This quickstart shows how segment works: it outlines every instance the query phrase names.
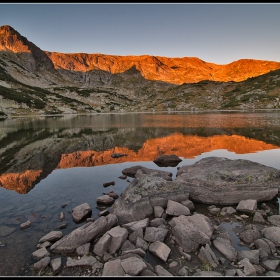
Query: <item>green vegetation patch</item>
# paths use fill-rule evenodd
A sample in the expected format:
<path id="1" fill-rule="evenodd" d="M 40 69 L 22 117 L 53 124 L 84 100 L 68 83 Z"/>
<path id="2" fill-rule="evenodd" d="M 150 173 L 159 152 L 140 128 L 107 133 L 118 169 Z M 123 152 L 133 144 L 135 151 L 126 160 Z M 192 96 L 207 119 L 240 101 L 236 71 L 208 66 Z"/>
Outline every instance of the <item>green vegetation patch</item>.
<path id="1" fill-rule="evenodd" d="M 0 95 L 7 99 L 13 100 L 19 103 L 24 103 L 28 105 L 29 107 L 33 107 L 37 109 L 41 109 L 45 107 L 46 104 L 40 99 L 36 98 L 25 92 L 18 92 L 13 89 L 8 88 L 1 86 L 0 87 Z"/>

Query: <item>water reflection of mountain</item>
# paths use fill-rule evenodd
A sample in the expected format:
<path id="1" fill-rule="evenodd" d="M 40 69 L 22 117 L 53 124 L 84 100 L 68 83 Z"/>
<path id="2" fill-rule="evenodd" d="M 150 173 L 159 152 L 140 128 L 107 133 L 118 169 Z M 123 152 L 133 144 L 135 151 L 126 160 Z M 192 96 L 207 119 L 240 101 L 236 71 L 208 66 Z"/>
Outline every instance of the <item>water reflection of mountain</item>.
<path id="1" fill-rule="evenodd" d="M 104 128 L 99 130 L 90 128 L 73 128 L 69 129 L 61 128 L 24 128 L 10 132 L 0 138 L 1 173 L 0 182 L 4 188 L 14 190 L 19 193 L 27 193 L 41 180 L 57 168 L 68 168 L 78 166 L 94 166 L 127 161 L 135 162 L 140 161 L 151 161 L 163 154 L 175 154 L 181 157 L 189 158 L 217 149 L 225 149 L 239 154 L 250 153 L 265 150 L 279 148 L 279 131 L 261 130 L 257 128 L 241 128 L 237 129 L 229 128 L 174 128 L 158 127 L 142 127 Z M 127 154 L 127 156 L 118 158 L 112 158 L 111 153 L 120 153 Z"/>

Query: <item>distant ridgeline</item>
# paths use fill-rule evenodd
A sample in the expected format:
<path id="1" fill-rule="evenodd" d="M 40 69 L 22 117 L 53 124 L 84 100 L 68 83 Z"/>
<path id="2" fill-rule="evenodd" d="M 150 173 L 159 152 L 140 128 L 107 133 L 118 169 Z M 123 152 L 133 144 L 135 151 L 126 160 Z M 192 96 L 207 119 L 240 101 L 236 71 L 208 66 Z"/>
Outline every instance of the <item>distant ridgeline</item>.
<path id="1" fill-rule="evenodd" d="M 55 114 L 108 112 L 167 111 L 243 109 L 278 109 L 280 94 L 280 62 L 246 59 L 242 59 L 228 64 L 222 65 L 207 62 L 195 57 L 172 58 L 146 55 L 136 56 L 122 56 L 99 54 L 74 53 L 68 54 L 44 51 L 24 37 L 11 27 L 6 25 L 0 27 L 0 118 L 10 115 L 33 114 Z"/>

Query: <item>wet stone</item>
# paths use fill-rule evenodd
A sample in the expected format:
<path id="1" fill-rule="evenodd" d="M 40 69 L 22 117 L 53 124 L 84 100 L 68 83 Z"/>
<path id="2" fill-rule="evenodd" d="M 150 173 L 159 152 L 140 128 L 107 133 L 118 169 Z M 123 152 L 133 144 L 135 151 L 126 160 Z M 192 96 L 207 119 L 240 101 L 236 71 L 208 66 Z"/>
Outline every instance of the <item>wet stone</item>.
<path id="1" fill-rule="evenodd" d="M 62 262 L 60 257 L 58 258 L 56 258 L 52 260 L 50 264 L 52 269 L 54 273 L 58 273 L 60 270 L 62 266 Z"/>
<path id="2" fill-rule="evenodd" d="M 61 221 L 64 220 L 65 216 L 65 213 L 64 212 L 60 212 L 59 217 L 60 222 Z"/>
<path id="3" fill-rule="evenodd" d="M 50 254 L 44 246 L 43 248 L 41 248 L 37 250 L 32 253 L 32 258 L 35 260 L 39 260 L 50 255 Z"/>
<path id="4" fill-rule="evenodd" d="M 27 221 L 25 222 L 20 225 L 20 229 L 23 230 L 30 227 L 31 226 L 31 222 L 29 221 Z"/>
<path id="5" fill-rule="evenodd" d="M 61 231 L 51 231 L 51 232 L 42 237 L 39 241 L 41 243 L 45 242 L 46 241 L 54 242 L 60 239 L 62 236 L 63 235 Z"/>
<path id="6" fill-rule="evenodd" d="M 68 223 L 64 223 L 64 224 L 58 226 L 59 229 L 65 229 L 67 227 Z"/>
<path id="7" fill-rule="evenodd" d="M 46 248 L 51 246 L 53 244 L 48 241 L 45 241 L 45 242 L 41 244 L 41 243 L 37 245 L 38 250 L 39 249 L 42 248 Z"/>
<path id="8" fill-rule="evenodd" d="M 75 222 L 79 222 L 88 215 L 92 213 L 92 210 L 89 204 L 88 203 L 84 203 L 79 205 L 74 208 L 73 207 L 72 213 L 72 217 Z"/>
<path id="9" fill-rule="evenodd" d="M 41 271 L 43 269 L 47 267 L 50 262 L 50 257 L 47 256 L 40 260 L 36 263 L 33 265 L 33 269 L 37 271 Z"/>

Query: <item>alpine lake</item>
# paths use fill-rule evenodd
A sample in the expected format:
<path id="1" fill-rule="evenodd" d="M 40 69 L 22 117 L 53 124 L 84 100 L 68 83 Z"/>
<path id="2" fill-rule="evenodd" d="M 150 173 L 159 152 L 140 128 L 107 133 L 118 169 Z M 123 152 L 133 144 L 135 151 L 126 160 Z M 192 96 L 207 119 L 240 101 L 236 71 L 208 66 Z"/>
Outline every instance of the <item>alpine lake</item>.
<path id="1" fill-rule="evenodd" d="M 173 112 L 79 115 L 14 117 L 0 121 L 0 276 L 24 276 L 36 261 L 30 256 L 37 248 L 40 238 L 50 232 L 58 229 L 61 224 L 67 222 L 67 227 L 61 230 L 65 236 L 86 222 L 76 224 L 72 219 L 71 210 L 75 207 L 86 202 L 92 207 L 92 219 L 98 219 L 100 211 L 111 207 L 96 204 L 96 198 L 111 191 L 120 195 L 134 178 L 120 179 L 123 169 L 137 165 L 172 172 L 174 180 L 176 178 L 177 168 L 184 165 L 190 165 L 206 157 L 225 157 L 231 159 L 246 159 L 280 169 L 280 110 L 256 110 L 250 111 Z M 183 160 L 176 166 L 159 166 L 153 162 L 159 155 L 178 155 Z M 236 239 L 235 250 L 245 250 L 249 248 L 237 246 L 239 240 L 232 230 L 234 225 L 224 225 L 225 229 Z M 195 204 L 195 212 L 203 214 L 207 213 L 207 205 Z M 266 203 L 279 213 L 278 203 L 276 199 Z M 22 230 L 19 225 L 29 220 L 32 226 Z M 60 212 L 65 212 L 65 219 L 60 222 L 59 217 Z M 113 181 L 114 185 L 103 187 L 104 183 Z"/>

